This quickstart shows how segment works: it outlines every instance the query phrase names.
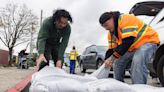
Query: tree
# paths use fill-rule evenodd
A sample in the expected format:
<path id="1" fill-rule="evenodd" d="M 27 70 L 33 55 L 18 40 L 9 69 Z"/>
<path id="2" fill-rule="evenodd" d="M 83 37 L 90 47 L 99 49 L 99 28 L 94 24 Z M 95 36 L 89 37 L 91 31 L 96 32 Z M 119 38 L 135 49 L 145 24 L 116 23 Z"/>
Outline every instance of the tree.
<path id="1" fill-rule="evenodd" d="M 30 35 L 33 30 L 34 30 L 34 25 L 35 27 L 38 23 L 38 17 L 33 14 L 32 11 L 33 10 L 29 10 L 26 5 L 10 4 L 12 3 L 8 4 L 5 7 L 0 9 L 0 39 L 7 48 L 8 48 L 9 52 L 9 67 L 11 64 L 12 58 L 13 48 L 23 43 L 30 41 Z"/>

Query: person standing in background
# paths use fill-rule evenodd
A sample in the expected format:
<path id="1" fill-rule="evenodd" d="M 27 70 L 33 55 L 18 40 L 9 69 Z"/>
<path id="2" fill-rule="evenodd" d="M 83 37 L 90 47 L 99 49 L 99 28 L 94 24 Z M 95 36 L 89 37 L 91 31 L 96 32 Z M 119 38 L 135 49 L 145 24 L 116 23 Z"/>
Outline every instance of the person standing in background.
<path id="1" fill-rule="evenodd" d="M 70 74 L 75 74 L 76 63 L 77 59 L 78 53 L 76 50 L 75 46 L 73 46 L 72 50 L 70 52 L 70 57 L 69 55 L 70 63 Z"/>

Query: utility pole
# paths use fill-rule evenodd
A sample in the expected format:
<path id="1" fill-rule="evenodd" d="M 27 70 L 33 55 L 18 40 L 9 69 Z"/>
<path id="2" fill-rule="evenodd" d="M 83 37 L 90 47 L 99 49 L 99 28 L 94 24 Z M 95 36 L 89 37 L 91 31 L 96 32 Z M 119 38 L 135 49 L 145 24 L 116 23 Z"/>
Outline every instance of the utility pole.
<path id="1" fill-rule="evenodd" d="M 41 9 L 40 21 L 40 28 L 42 24 L 43 14 L 43 10 Z"/>
<path id="2" fill-rule="evenodd" d="M 32 23 L 31 33 L 30 44 L 30 59 L 32 59 L 33 49 L 33 37 L 34 27 L 34 23 Z"/>

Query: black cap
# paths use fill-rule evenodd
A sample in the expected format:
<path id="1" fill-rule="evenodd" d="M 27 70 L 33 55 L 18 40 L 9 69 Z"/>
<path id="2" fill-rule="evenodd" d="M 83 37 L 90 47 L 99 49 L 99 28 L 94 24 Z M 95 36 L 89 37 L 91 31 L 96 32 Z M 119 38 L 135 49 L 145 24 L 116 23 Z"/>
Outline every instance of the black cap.
<path id="1" fill-rule="evenodd" d="M 99 19 L 99 22 L 101 25 L 105 23 L 105 22 L 113 17 L 113 13 L 111 12 L 106 12 L 102 14 Z"/>

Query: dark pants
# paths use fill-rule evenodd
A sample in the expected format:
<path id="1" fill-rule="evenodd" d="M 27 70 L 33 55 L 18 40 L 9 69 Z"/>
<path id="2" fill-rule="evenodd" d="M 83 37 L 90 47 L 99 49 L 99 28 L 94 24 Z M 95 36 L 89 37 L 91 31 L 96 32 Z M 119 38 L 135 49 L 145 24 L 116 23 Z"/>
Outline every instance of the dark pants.
<path id="1" fill-rule="evenodd" d="M 76 60 L 70 60 L 70 74 L 75 74 L 75 68 Z"/>
<path id="2" fill-rule="evenodd" d="M 47 61 L 47 64 L 46 62 L 42 62 L 40 66 L 39 70 L 48 65 L 49 65 L 49 60 L 53 60 L 54 62 L 55 67 L 56 65 L 56 64 L 58 57 L 58 48 L 56 47 L 55 49 L 55 46 L 51 46 L 47 44 L 46 43 L 45 51 L 44 55 Z"/>

